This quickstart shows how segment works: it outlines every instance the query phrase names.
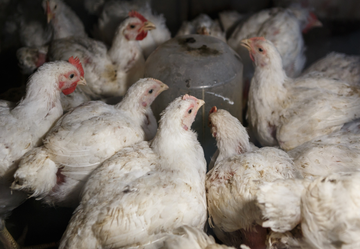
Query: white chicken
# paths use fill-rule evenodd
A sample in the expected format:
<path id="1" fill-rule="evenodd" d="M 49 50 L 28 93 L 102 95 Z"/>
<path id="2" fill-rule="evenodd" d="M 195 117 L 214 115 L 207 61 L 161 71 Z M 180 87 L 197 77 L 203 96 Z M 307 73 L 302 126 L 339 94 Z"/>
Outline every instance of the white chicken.
<path id="1" fill-rule="evenodd" d="M 28 152 L 22 159 L 18 169 L 14 175 L 15 180 L 12 186 L 13 190 L 24 190 L 39 198 L 44 198 L 45 203 L 67 206 L 76 206 L 79 202 L 79 193 L 91 172 L 105 160 L 124 147 L 132 145 L 137 142 L 150 139 L 155 135 L 157 126 L 155 117 L 153 115 L 150 105 L 160 93 L 169 87 L 157 80 L 151 79 L 141 79 L 129 89 L 123 100 L 115 106 L 108 105 L 100 101 L 94 101 L 86 103 L 72 110 L 63 116 L 48 133 L 43 141 L 44 145 Z"/>
<path id="2" fill-rule="evenodd" d="M 149 30 L 155 29 L 154 24 L 147 20 L 139 13 L 134 11 L 129 13 L 129 17 L 122 22 L 118 28 L 111 47 L 108 51 L 104 43 L 85 37 L 74 37 L 54 40 L 50 45 L 48 54 L 49 60 L 66 60 L 72 54 L 76 55 L 81 61 L 84 67 L 87 83 L 87 88 L 82 88 L 83 91 L 93 99 L 98 99 L 102 97 L 106 97 L 123 96 L 128 88 L 139 79 L 143 77 L 144 73 L 145 61 L 140 47 L 138 41 L 147 37 Z"/>
<path id="3" fill-rule="evenodd" d="M 206 186 L 209 217 L 209 223 L 217 229 L 214 230 L 219 239 L 229 237 L 226 233 L 230 233 L 241 230 L 237 235 L 242 235 L 242 243 L 254 249 L 259 248 L 265 248 L 265 241 L 267 233 L 266 229 L 261 227 L 263 221 L 260 210 L 256 204 L 256 198 L 258 187 L 264 181 L 273 181 L 277 179 L 286 179 L 300 176 L 286 152 L 276 148 L 266 147 L 258 149 L 254 149 L 250 146 L 248 134 L 245 129 L 237 119 L 224 110 L 218 110 L 214 106 L 210 112 L 209 117 L 212 135 L 216 138 L 218 148 L 220 152 L 213 169 L 208 172 L 206 180 Z M 231 240 L 237 240 L 230 238 L 223 242 L 229 245 Z M 238 244 L 232 245 L 237 247 L 241 244 L 237 241 Z"/>
<path id="4" fill-rule="evenodd" d="M 332 52 L 327 55 L 326 57 L 322 58 L 311 65 L 301 74 L 305 75 L 314 71 L 321 72 L 325 76 L 331 78 L 336 78 L 355 86 L 360 86 L 360 56 L 353 56 L 340 53 Z"/>
<path id="5" fill-rule="evenodd" d="M 41 32 L 41 28 L 42 23 L 36 22 L 25 23 L 23 28 L 20 28 L 20 34 L 24 33 L 22 40 L 26 40 L 25 47 L 21 48 L 17 51 L 17 58 L 24 74 L 30 74 L 37 68 L 46 62 L 46 55 L 48 51 L 48 45 L 51 40 L 75 36 L 79 36 L 86 37 L 85 29 L 81 21 L 75 13 L 61 0 L 43 0 L 42 6 L 46 14 L 48 24 L 46 29 L 49 34 L 46 39 L 40 38 L 44 36 Z M 22 10 L 25 12 L 29 10 Z"/>
<path id="6" fill-rule="evenodd" d="M 279 144 L 282 149 L 290 150 L 316 137 L 330 133 L 340 129 L 343 124 L 359 117 L 360 113 L 359 104 L 360 106 L 359 90 L 346 83 L 335 79 L 325 78 L 320 74 L 313 74 L 307 75 L 301 78 L 292 79 L 287 77 L 282 65 L 281 57 L 275 46 L 269 41 L 262 37 L 257 37 L 249 39 L 243 40 L 242 45 L 248 49 L 251 57 L 255 64 L 255 72 L 252 79 L 249 93 L 248 112 L 248 121 L 250 126 L 254 131 L 259 142 L 263 145 L 275 145 Z"/>
<path id="7" fill-rule="evenodd" d="M 206 166 L 203 150 L 197 139 L 196 133 L 190 129 L 198 110 L 205 102 L 188 95 L 176 99 L 165 109 L 160 120 L 158 131 L 149 148 L 148 142 L 142 142 L 130 147 L 125 148 L 106 161 L 97 169 L 93 172 L 85 186 L 82 200 L 64 234 L 59 248 L 129 248 L 133 247 L 150 248 L 159 248 L 169 232 L 180 226 L 187 225 L 203 230 L 206 219 L 206 198 L 204 186 L 205 182 Z"/>
<path id="8" fill-rule="evenodd" d="M 26 199 L 26 195 L 15 190 L 11 195 L 10 186 L 13 179 L 13 174 L 21 157 L 35 146 L 40 145 L 43 137 L 56 121 L 61 116 L 63 112 L 60 102 L 60 92 L 67 94 L 73 92 L 78 84 L 85 84 L 83 72 L 79 61 L 70 57 L 69 62 L 57 62 L 47 63 L 40 67 L 38 71 L 30 77 L 27 87 L 26 96 L 16 105 L 12 106 L 9 102 L 1 101 L 0 108 L 0 207 L 0 220 L 4 219 L 9 213 Z"/>
<path id="9" fill-rule="evenodd" d="M 197 228 L 185 225 L 178 228 L 171 232 L 171 233 L 164 242 L 164 245 L 159 249 L 190 249 L 188 248 L 197 249 L 236 249 L 233 247 L 228 247 L 225 245 L 221 245 L 217 244 L 212 236 L 208 236 L 205 232 Z"/>
<path id="10" fill-rule="evenodd" d="M 97 29 L 95 33 L 95 37 L 104 42 L 108 45 L 112 45 L 117 32 L 116 31 L 119 24 L 123 22 L 129 12 L 134 10 L 140 13 L 147 19 L 152 21 L 156 27 L 149 35 L 139 42 L 141 48 L 145 58 L 146 58 L 160 45 L 171 38 L 170 32 L 166 26 L 166 21 L 163 15 L 157 15 L 153 14 L 150 6 L 147 0 L 139 0 L 123 1 L 115 0 L 111 0 L 106 2 L 103 7 L 101 13 L 99 17 Z"/>
<path id="11" fill-rule="evenodd" d="M 306 59 L 304 53 L 304 43 L 301 31 L 307 26 L 302 23 L 308 24 L 308 27 L 318 26 L 319 24 L 318 20 L 311 17 L 313 17 L 307 9 L 291 9 L 273 8 L 271 9 L 263 10 L 251 16 L 237 27 L 229 38 L 228 43 L 232 48 L 240 54 L 241 46 L 241 40 L 261 36 L 272 42 L 278 50 L 283 61 L 283 66 L 287 75 L 294 78 L 300 74 L 305 64 Z"/>
<path id="12" fill-rule="evenodd" d="M 218 20 L 212 20 L 208 15 L 204 14 L 201 14 L 191 21 L 187 21 L 183 22 L 183 23 L 176 35 L 177 36 L 187 35 L 192 34 L 196 34 L 209 35 L 218 38 L 223 41 L 226 42 L 225 34 L 222 30 L 220 26 L 220 24 Z"/>
<path id="13" fill-rule="evenodd" d="M 75 36 L 87 37 L 82 22 L 74 12 L 62 0 L 43 0 L 43 7 L 46 13 L 49 24 L 46 28 L 51 31 L 49 39 L 45 39 L 40 41 L 28 43 L 26 47 L 19 48 L 16 54 L 23 74 L 30 74 L 47 61 L 47 56 L 49 43 L 51 40 Z M 61 101 L 64 112 L 83 103 L 90 101 L 90 97 L 79 87 L 70 95 L 61 94 Z M 39 40 L 39 37 L 41 33 L 39 29 L 33 30 L 31 27 L 35 25 L 26 24 L 24 28 L 24 39 L 30 40 L 35 39 Z"/>
<path id="14" fill-rule="evenodd" d="M 258 201 L 264 217 L 267 221 L 263 223 L 263 227 L 270 227 L 273 231 L 282 232 L 289 231 L 299 224 L 301 219 L 300 200 L 303 191 L 310 183 L 312 178 L 320 177 L 328 175 L 332 173 L 347 172 L 360 172 L 360 145 L 359 143 L 360 137 L 359 119 L 344 125 L 340 130 L 330 134 L 315 138 L 299 146 L 292 150 L 288 151 L 289 156 L 293 158 L 295 167 L 301 172 L 303 176 L 307 177 L 310 179 L 298 180 L 288 179 L 262 184 L 259 189 L 258 194 Z"/>
<path id="15" fill-rule="evenodd" d="M 358 235 L 360 231 L 360 216 L 359 212 L 360 204 L 360 173 L 334 173 L 327 176 L 318 178 L 308 186 L 301 199 L 301 210 L 302 220 L 301 225 L 304 238 L 310 248 L 323 248 L 336 249 L 340 248 L 344 249 L 357 248 L 360 246 L 360 238 Z"/>

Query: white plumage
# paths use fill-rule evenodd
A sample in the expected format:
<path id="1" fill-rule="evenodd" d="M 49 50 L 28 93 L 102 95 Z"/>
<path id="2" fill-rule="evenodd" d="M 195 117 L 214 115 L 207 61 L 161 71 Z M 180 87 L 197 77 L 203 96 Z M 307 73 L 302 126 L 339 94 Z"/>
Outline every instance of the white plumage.
<path id="1" fill-rule="evenodd" d="M 67 206 L 73 206 L 78 204 L 80 191 L 90 173 L 105 160 L 122 148 L 147 139 L 151 139 L 155 134 L 157 125 L 150 106 L 158 94 L 167 89 L 166 85 L 159 81 L 151 79 L 141 79 L 130 89 L 123 100 L 115 106 L 111 106 L 99 101 L 89 102 L 74 109 L 63 116 L 48 133 L 44 140 L 44 146 L 33 149 L 23 157 L 18 169 L 14 176 L 15 180 L 12 189 L 23 189 L 29 192 L 34 196 L 42 198 L 47 202 Z"/>
<path id="2" fill-rule="evenodd" d="M 104 42 L 108 45 L 111 45 L 113 43 L 113 39 L 116 34 L 116 30 L 120 23 L 127 17 L 129 12 L 134 10 L 140 13 L 147 19 L 151 21 L 156 27 L 156 29 L 149 33 L 148 36 L 141 41 L 139 43 L 145 58 L 147 58 L 151 53 L 154 50 L 160 45 L 171 38 L 170 32 L 166 26 L 166 20 L 162 14 L 158 15 L 153 13 L 149 4 L 148 1 L 141 0 L 123 1 L 114 0 L 104 3 L 100 16 L 99 17 L 97 29 L 95 33 L 96 37 Z"/>
<path id="3" fill-rule="evenodd" d="M 358 117 L 360 113 L 359 104 L 360 106 L 359 90 L 344 82 L 334 79 L 323 77 L 320 73 L 316 73 L 309 74 L 301 78 L 293 79 L 287 77 L 282 67 L 282 63 L 280 55 L 274 45 L 269 41 L 262 38 L 253 38 L 242 41 L 243 46 L 247 47 L 255 63 L 255 73 L 250 85 L 249 100 L 248 119 L 250 126 L 254 131 L 259 142 L 263 145 L 275 145 L 279 143 L 280 147 L 286 150 L 292 149 L 316 137 L 330 133 L 340 129 L 344 123 L 348 122 Z"/>
<path id="4" fill-rule="evenodd" d="M 360 56 L 353 56 L 340 53 L 332 52 L 325 57 L 320 59 L 308 67 L 301 75 L 305 75 L 311 72 L 316 71 L 321 72 L 325 76 L 331 78 L 336 78 L 355 86 L 360 86 Z"/>
<path id="5" fill-rule="evenodd" d="M 325 177 L 321 177 L 312 182 L 306 190 L 301 199 L 302 206 L 301 207 L 302 221 L 301 226 L 304 237 L 310 248 L 323 248 L 336 249 L 340 248 L 344 249 L 357 248 L 360 246 L 360 237 L 358 236 L 360 231 L 360 216 L 359 212 L 360 204 L 360 173 L 334 173 Z"/>
<path id="6" fill-rule="evenodd" d="M 93 172 L 84 189 L 83 198 L 62 238 L 60 248 L 121 248 L 125 247 L 158 248 L 169 233 L 178 226 L 187 225 L 203 230 L 206 219 L 206 200 L 204 184 L 205 180 L 206 164 L 202 148 L 197 140 L 196 135 L 190 128 L 198 110 L 204 102 L 191 96 L 186 95 L 173 101 L 165 110 L 160 121 L 158 131 L 150 146 L 145 141 L 130 147 L 125 148 L 106 161 L 97 169 Z"/>
<path id="7" fill-rule="evenodd" d="M 64 91 L 68 93 L 74 90 L 77 84 L 84 83 L 81 72 L 78 67 L 67 62 L 54 62 L 44 64 L 37 72 L 33 74 L 29 80 L 27 87 L 26 96 L 16 105 L 6 101 L 0 101 L 0 200 L 0 220 L 6 218 L 12 210 L 21 204 L 26 198 L 26 194 L 16 191 L 11 191 L 10 186 L 13 179 L 13 174 L 17 167 L 21 157 L 35 146 L 41 144 L 42 138 L 51 127 L 62 114 L 63 112 L 60 101 L 60 92 Z"/>
<path id="8" fill-rule="evenodd" d="M 263 182 L 269 182 L 279 179 L 284 179 L 293 178 L 299 174 L 295 169 L 291 160 L 285 152 L 276 148 L 266 147 L 253 150 L 250 146 L 245 128 L 241 125 L 239 121 L 224 110 L 216 110 L 216 108 L 211 110 L 209 117 L 211 123 L 213 136 L 216 137 L 217 143 L 220 153 L 213 169 L 207 173 L 206 183 L 209 217 L 210 224 L 225 232 L 233 232 L 240 229 L 247 231 L 253 232 L 260 229 L 263 222 L 260 210 L 256 204 L 256 198 L 259 185 Z M 256 239 L 256 243 L 265 243 L 265 237 Z M 250 247 L 254 246 L 255 241 L 248 241 Z M 224 157 L 222 155 L 223 151 L 228 154 Z"/>
<path id="9" fill-rule="evenodd" d="M 241 41 L 248 38 L 262 36 L 272 42 L 278 50 L 283 61 L 283 66 L 287 75 L 294 78 L 300 74 L 304 66 L 306 59 L 304 53 L 304 43 L 301 31 L 302 29 L 301 23 L 303 18 L 306 20 L 306 15 L 296 15 L 292 9 L 273 8 L 271 9 L 263 10 L 251 16 L 237 27 L 232 34 L 227 43 L 236 51 L 240 54 L 241 46 Z M 308 13 L 308 9 L 296 10 L 305 12 L 303 13 Z"/>
<path id="10" fill-rule="evenodd" d="M 164 244 L 160 249 L 190 249 L 188 248 L 197 249 L 236 249 L 233 247 L 228 247 L 225 245 L 221 245 L 217 244 L 212 236 L 208 236 L 205 232 L 197 228 L 184 225 L 174 230 L 167 238 L 164 242 Z"/>
<path id="11" fill-rule="evenodd" d="M 81 89 L 93 99 L 98 99 L 102 97 L 123 96 L 128 88 L 139 79 L 143 77 L 145 62 L 138 41 L 149 35 L 147 31 L 154 28 L 153 23 L 139 19 L 138 13 L 133 12 L 130 17 L 123 21 L 117 29 L 112 46 L 109 51 L 102 42 L 85 37 L 73 37 L 55 40 L 50 44 L 48 55 L 50 60 L 65 60 L 72 54 L 76 55 L 82 62 L 84 69 L 88 86 Z"/>

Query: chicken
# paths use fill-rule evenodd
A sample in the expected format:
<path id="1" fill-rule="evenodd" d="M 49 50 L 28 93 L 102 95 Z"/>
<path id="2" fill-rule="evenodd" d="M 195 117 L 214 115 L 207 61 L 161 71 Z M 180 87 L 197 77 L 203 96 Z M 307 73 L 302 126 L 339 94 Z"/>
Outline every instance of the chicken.
<path id="1" fill-rule="evenodd" d="M 302 75 L 305 75 L 314 71 L 320 72 L 325 76 L 331 78 L 336 78 L 355 86 L 360 86 L 360 56 L 355 56 L 347 55 L 340 53 L 332 52 L 325 57 L 319 60 L 314 63 L 303 72 Z"/>
<path id="2" fill-rule="evenodd" d="M 204 14 L 200 14 L 200 15 L 196 17 L 196 18 L 189 22 L 187 21 L 183 22 L 183 23 L 176 35 L 177 36 L 193 34 L 197 34 L 208 35 L 219 38 L 220 39 L 226 43 L 225 34 L 221 29 L 220 24 L 218 20 L 213 21 L 208 15 Z"/>
<path id="3" fill-rule="evenodd" d="M 333 173 L 346 172 L 356 172 L 360 171 L 359 150 L 359 139 L 360 132 L 358 119 L 345 125 L 340 130 L 328 135 L 321 136 L 303 144 L 288 152 L 289 156 L 293 158 L 295 167 L 300 171 L 302 175 L 308 178 L 304 180 L 281 180 L 263 184 L 259 187 L 258 198 L 258 202 L 264 217 L 267 221 L 263 223 L 263 227 L 270 227 L 273 231 L 282 232 L 291 231 L 301 220 L 300 199 L 305 188 L 311 183 L 312 179 L 328 175 Z"/>
<path id="4" fill-rule="evenodd" d="M 49 24 L 49 21 L 53 29 L 53 35 L 52 39 L 59 39 L 74 36 L 80 36 L 87 37 L 83 23 L 70 7 L 61 0 L 43 0 L 43 8 L 45 9 L 47 16 L 47 20 Z"/>
<path id="5" fill-rule="evenodd" d="M 359 117 L 360 111 L 358 107 L 360 104 L 359 89 L 351 86 L 345 82 L 340 81 L 336 79 L 325 78 L 320 74 L 313 74 L 294 79 L 288 78 L 282 66 L 281 56 L 273 44 L 261 36 L 249 39 L 243 40 L 242 45 L 248 49 L 251 57 L 255 64 L 255 72 L 252 79 L 249 93 L 248 112 L 248 121 L 251 128 L 255 132 L 257 140 L 263 145 L 275 145 L 279 144 L 282 149 L 286 150 L 290 150 L 316 137 L 330 133 L 340 129 L 343 124 Z"/>
<path id="6" fill-rule="evenodd" d="M 50 29 L 51 33 L 48 39 L 37 42 L 28 43 L 26 47 L 19 48 L 16 54 L 23 74 L 30 74 L 47 61 L 47 57 L 49 42 L 54 39 L 76 36 L 83 37 L 87 37 L 83 24 L 76 14 L 61 0 L 43 0 L 43 7 L 46 13 L 48 24 L 47 29 Z M 64 112 L 83 103 L 90 101 L 90 97 L 79 87 L 70 95 L 61 94 L 61 101 Z M 31 29 L 29 24 L 27 24 L 24 29 L 28 34 L 23 38 L 31 41 L 31 37 L 39 39 L 37 34 L 41 31 Z"/>
<path id="7" fill-rule="evenodd" d="M 20 34 L 24 33 L 22 40 L 28 41 L 25 46 L 17 51 L 17 58 L 24 74 L 30 74 L 37 68 L 46 62 L 46 55 L 48 51 L 48 45 L 51 40 L 75 36 L 87 37 L 83 24 L 76 14 L 61 0 L 43 0 L 42 4 L 43 8 L 46 13 L 48 25 L 46 27 L 49 33 L 45 39 L 40 39 L 45 34 L 41 34 L 40 23 L 35 21 L 35 24 L 29 23 L 25 23 L 23 28 L 20 28 Z"/>
<path id="8" fill-rule="evenodd" d="M 152 79 L 141 79 L 129 89 L 123 100 L 115 106 L 108 105 L 100 101 L 94 101 L 86 103 L 72 110 L 63 116 L 48 133 L 43 141 L 43 146 L 35 148 L 24 155 L 14 176 L 15 180 L 11 188 L 15 190 L 25 190 L 39 199 L 43 198 L 46 203 L 67 206 L 77 206 L 80 200 L 79 194 L 89 175 L 96 168 L 105 160 L 124 147 L 132 145 L 137 142 L 150 139 L 155 135 L 157 126 L 150 105 L 158 95 L 169 87 L 159 81 Z"/>
<path id="9" fill-rule="evenodd" d="M 10 192 L 10 185 L 13 178 L 13 174 L 21 157 L 35 146 L 40 145 L 42 138 L 56 121 L 63 113 L 60 101 L 60 93 L 69 94 L 76 88 L 77 84 L 85 84 L 84 75 L 81 65 L 78 60 L 71 57 L 68 62 L 57 62 L 47 63 L 40 67 L 37 72 L 32 75 L 29 81 L 25 97 L 14 107 L 10 102 L 2 101 L 0 105 L 0 163 L 0 220 L 4 219 L 9 213 L 26 199 L 26 195 L 17 191 Z M 2 236 L 4 231 L 0 231 Z"/>
<path id="10" fill-rule="evenodd" d="M 141 0 L 121 1 L 116 0 L 112 0 L 105 3 L 99 17 L 97 28 L 95 35 L 97 39 L 101 40 L 110 46 L 114 43 L 114 36 L 116 36 L 116 30 L 120 23 L 122 23 L 125 18 L 127 18 L 127 13 L 134 10 L 140 13 L 147 19 L 152 21 L 157 28 L 150 33 L 149 33 L 147 37 L 140 41 L 139 42 L 141 48 L 144 56 L 146 58 L 160 45 L 171 38 L 170 32 L 166 26 L 166 21 L 163 15 L 157 15 L 153 14 L 148 1 Z"/>
<path id="11" fill-rule="evenodd" d="M 103 43 L 89 38 L 81 37 L 74 37 L 54 40 L 50 45 L 48 54 L 50 61 L 55 60 L 66 60 L 72 53 L 79 57 L 84 67 L 88 88 L 81 88 L 85 93 L 93 99 L 97 99 L 104 97 L 123 96 L 129 87 L 144 75 L 145 62 L 138 41 L 143 39 L 148 36 L 148 31 L 155 28 L 154 24 L 147 20 L 140 14 L 134 11 L 129 13 L 129 18 L 125 19 L 119 26 L 111 48 L 108 50 Z"/>
<path id="12" fill-rule="evenodd" d="M 203 150 L 197 139 L 196 133 L 191 130 L 191 126 L 199 109 L 205 102 L 189 95 L 185 95 L 176 99 L 165 109 L 160 120 L 158 132 L 150 145 L 146 142 L 142 142 L 130 147 L 125 148 L 106 161 L 97 169 L 93 172 L 85 186 L 81 203 L 75 212 L 61 240 L 59 249 L 68 248 L 129 248 L 133 247 L 146 248 L 159 248 L 169 232 L 180 226 L 187 225 L 203 230 L 206 219 L 206 200 L 204 184 L 205 183 L 206 165 Z"/>
<path id="13" fill-rule="evenodd" d="M 300 74 L 305 64 L 306 59 L 304 53 L 304 43 L 301 32 L 302 29 L 320 25 L 317 19 L 309 18 L 314 16 L 309 14 L 308 9 L 291 9 L 273 8 L 271 9 L 263 10 L 251 16 L 244 22 L 237 27 L 229 38 L 228 43 L 232 48 L 240 54 L 241 46 L 241 40 L 258 36 L 263 36 L 274 44 L 278 50 L 283 61 L 283 66 L 287 75 L 294 78 Z M 308 26 L 306 27 L 303 23 L 307 22 Z"/>
<path id="14" fill-rule="evenodd" d="M 360 173 L 334 173 L 327 176 L 319 178 L 312 182 L 306 190 L 301 199 L 301 208 L 302 220 L 301 225 L 303 234 L 306 241 L 310 248 L 324 248 L 335 249 L 340 248 L 344 249 L 357 248 L 360 246 L 360 240 L 358 235 L 360 231 L 360 216 L 358 211 L 360 206 L 360 199 L 359 195 L 360 185 Z"/>
<path id="15" fill-rule="evenodd" d="M 236 249 L 233 247 L 228 247 L 225 245 L 221 245 L 217 244 L 212 236 L 208 236 L 206 233 L 199 229 L 185 225 L 176 229 L 168 236 L 164 242 L 164 245 L 159 249 L 186 249 L 190 248 L 195 249 Z"/>
<path id="16" fill-rule="evenodd" d="M 249 138 L 245 129 L 237 119 L 224 110 L 218 110 L 214 106 L 210 112 L 209 119 L 212 135 L 216 138 L 218 148 L 220 152 L 213 169 L 208 172 L 206 179 L 206 187 L 209 217 L 209 222 L 211 226 L 215 226 L 215 232 L 218 237 L 223 238 L 227 236 L 221 233 L 233 233 L 239 230 L 238 236 L 242 236 L 242 243 L 253 249 L 260 248 L 265 248 L 265 242 L 267 231 L 261 227 L 263 221 L 260 210 L 256 205 L 257 189 L 261 182 L 270 182 L 279 179 L 284 179 L 300 177 L 287 153 L 277 148 L 267 147 L 256 149 L 250 146 Z M 229 245 L 230 237 L 225 243 Z M 240 244 L 237 240 L 237 244 L 233 245 L 238 247 Z"/>
<path id="17" fill-rule="evenodd" d="M 333 173 L 340 172 L 345 172 L 360 171 L 360 120 L 356 120 L 344 125 L 341 129 L 330 134 L 315 138 L 287 152 L 293 159 L 296 167 L 301 170 L 304 176 L 310 176 L 314 177 L 323 176 Z"/>

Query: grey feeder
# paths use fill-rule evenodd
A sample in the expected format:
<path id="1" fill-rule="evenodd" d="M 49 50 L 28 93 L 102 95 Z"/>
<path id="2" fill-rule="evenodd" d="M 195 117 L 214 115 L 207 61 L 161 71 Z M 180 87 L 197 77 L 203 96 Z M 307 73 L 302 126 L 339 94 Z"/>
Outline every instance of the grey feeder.
<path id="1" fill-rule="evenodd" d="M 212 138 L 208 124 L 208 116 L 210 109 L 214 106 L 227 110 L 241 121 L 242 115 L 242 91 L 243 87 L 242 78 L 242 74 L 243 66 L 240 57 L 224 42 L 214 37 L 201 35 L 185 35 L 187 36 L 176 37 L 166 42 L 157 48 L 149 57 L 146 62 L 145 71 L 145 77 L 150 77 L 160 80 L 169 86 L 169 89 L 158 97 L 152 105 L 155 116 L 159 119 L 159 114 L 165 109 L 167 105 L 180 95 L 189 94 L 204 100 L 205 104 L 199 111 L 192 127 L 198 134 L 198 138 L 204 150 L 206 159 L 209 163 L 210 158 L 216 150 L 216 140 Z"/>

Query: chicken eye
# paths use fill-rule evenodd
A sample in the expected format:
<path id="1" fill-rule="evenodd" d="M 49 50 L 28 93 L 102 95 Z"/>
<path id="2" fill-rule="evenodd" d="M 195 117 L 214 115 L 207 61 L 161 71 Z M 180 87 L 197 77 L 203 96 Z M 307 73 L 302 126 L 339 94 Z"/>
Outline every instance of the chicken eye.
<path id="1" fill-rule="evenodd" d="M 74 76 L 74 74 L 71 74 L 69 77 L 71 80 Z"/>
<path id="2" fill-rule="evenodd" d="M 257 49 L 260 51 L 258 52 L 263 52 L 263 49 L 261 48 Z"/>
<path id="3" fill-rule="evenodd" d="M 191 108 L 188 112 L 188 114 L 191 114 L 192 113 L 192 109 Z"/>
<path id="4" fill-rule="evenodd" d="M 130 25 L 130 28 L 133 29 L 135 28 L 135 25 Z"/>
<path id="5" fill-rule="evenodd" d="M 152 89 L 147 92 L 150 94 L 154 93 L 153 92 L 153 89 Z"/>

